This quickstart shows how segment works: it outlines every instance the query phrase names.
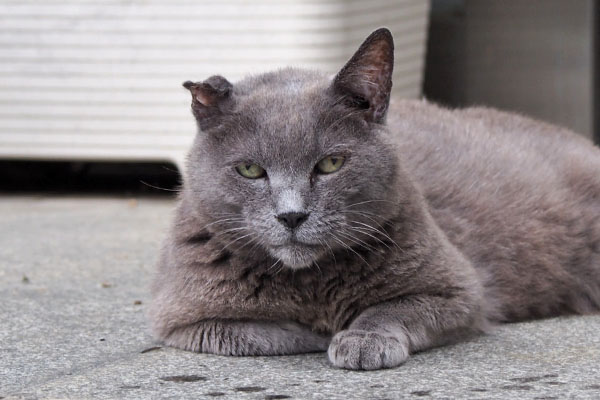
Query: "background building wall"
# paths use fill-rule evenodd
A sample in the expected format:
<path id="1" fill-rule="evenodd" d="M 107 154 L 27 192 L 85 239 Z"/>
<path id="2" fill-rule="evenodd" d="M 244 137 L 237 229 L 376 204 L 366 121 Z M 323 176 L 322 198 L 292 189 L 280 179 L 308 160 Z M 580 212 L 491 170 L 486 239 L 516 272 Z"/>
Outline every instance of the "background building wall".
<path id="1" fill-rule="evenodd" d="M 595 0 L 566 1 L 560 0 L 433 0 L 425 80 L 425 94 L 428 98 L 453 106 L 486 105 L 519 112 L 567 127 L 590 138 L 594 136 L 595 80 Z"/>
<path id="2" fill-rule="evenodd" d="M 180 166 L 196 131 L 195 123 L 189 110 L 190 96 L 180 85 L 184 80 L 202 80 L 219 73 L 233 82 L 250 73 L 260 73 L 287 66 L 314 68 L 333 74 L 339 70 L 370 32 L 382 26 L 388 26 L 395 36 L 397 51 L 394 81 L 394 96 L 420 97 L 429 5 L 429 0 L 375 0 L 366 2 L 357 0 L 233 0 L 211 1 L 165 0 L 65 0 L 60 2 L 43 0 L 0 1 L 0 159 L 23 159 L 123 161 L 171 161 Z"/>

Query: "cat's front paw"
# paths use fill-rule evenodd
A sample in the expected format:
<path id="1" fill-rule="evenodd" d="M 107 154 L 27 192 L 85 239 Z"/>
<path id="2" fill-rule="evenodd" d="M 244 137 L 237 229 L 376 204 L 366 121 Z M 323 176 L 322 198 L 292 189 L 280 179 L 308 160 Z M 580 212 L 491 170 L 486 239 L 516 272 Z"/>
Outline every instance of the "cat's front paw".
<path id="1" fill-rule="evenodd" d="M 371 370 L 396 367 L 401 364 L 407 359 L 409 354 L 408 347 L 408 341 L 406 337 L 399 338 L 385 335 L 375 332 L 360 330 L 343 330 L 336 334 L 329 345 L 328 352 L 329 359 L 334 366 L 342 368 L 358 370 Z"/>

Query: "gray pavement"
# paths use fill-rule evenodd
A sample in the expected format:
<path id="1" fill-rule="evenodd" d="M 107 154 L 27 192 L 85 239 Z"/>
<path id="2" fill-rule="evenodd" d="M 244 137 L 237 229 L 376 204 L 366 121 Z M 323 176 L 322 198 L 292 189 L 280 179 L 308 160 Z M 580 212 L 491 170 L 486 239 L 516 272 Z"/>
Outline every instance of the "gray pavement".
<path id="1" fill-rule="evenodd" d="M 151 398 L 334 399 L 466 398 L 471 399 L 561 399 L 565 398 L 600 399 L 600 316 L 572 317 L 501 326 L 492 334 L 463 343 L 418 354 L 398 369 L 369 372 L 354 372 L 335 369 L 328 365 L 325 354 L 277 357 L 234 358 L 197 354 L 161 347 L 154 342 L 148 331 L 144 313 L 149 299 L 147 290 L 159 244 L 169 222 L 173 201 L 168 199 L 136 199 L 55 197 L 2 197 L 0 203 L 0 398 L 139 399 Z"/>

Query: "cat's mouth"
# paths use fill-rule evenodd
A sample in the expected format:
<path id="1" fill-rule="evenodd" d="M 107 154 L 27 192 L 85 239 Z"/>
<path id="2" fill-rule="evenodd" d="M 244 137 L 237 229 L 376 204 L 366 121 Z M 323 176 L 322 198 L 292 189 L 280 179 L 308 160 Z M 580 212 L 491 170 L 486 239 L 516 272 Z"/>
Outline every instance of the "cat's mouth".
<path id="1" fill-rule="evenodd" d="M 286 244 L 271 247 L 270 251 L 272 256 L 280 260 L 286 266 L 293 269 L 299 269 L 308 267 L 316 261 L 323 253 L 323 249 L 319 246 L 307 243 L 300 242 L 296 240 L 292 240 Z"/>

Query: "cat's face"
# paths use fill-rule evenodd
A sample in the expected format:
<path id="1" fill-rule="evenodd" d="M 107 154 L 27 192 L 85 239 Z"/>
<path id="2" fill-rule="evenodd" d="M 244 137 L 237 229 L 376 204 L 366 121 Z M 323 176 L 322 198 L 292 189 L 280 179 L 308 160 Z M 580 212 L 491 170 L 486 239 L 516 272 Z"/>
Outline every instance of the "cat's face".
<path id="1" fill-rule="evenodd" d="M 397 195 L 395 181 L 397 171 L 395 153 L 388 142 L 382 124 L 385 110 L 377 109 L 377 94 L 336 87 L 336 82 L 320 74 L 298 70 L 288 69 L 247 79 L 232 86 L 223 78 L 213 77 L 209 87 L 188 83 L 195 97 L 194 111 L 201 129 L 189 158 L 186 185 L 186 191 L 206 213 L 214 218 L 209 230 L 221 237 L 230 250 L 251 253 L 256 249 L 264 250 L 286 267 L 297 268 L 311 266 L 341 250 L 353 251 L 357 246 L 367 249 L 374 239 L 385 233 L 381 225 L 393 212 Z M 208 110 L 214 114 L 204 115 Z M 212 104 L 215 109 L 206 109 Z"/>

